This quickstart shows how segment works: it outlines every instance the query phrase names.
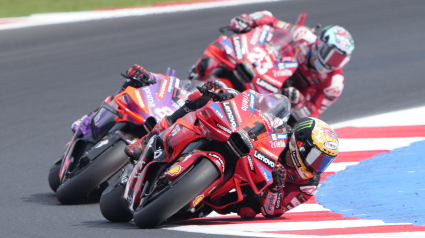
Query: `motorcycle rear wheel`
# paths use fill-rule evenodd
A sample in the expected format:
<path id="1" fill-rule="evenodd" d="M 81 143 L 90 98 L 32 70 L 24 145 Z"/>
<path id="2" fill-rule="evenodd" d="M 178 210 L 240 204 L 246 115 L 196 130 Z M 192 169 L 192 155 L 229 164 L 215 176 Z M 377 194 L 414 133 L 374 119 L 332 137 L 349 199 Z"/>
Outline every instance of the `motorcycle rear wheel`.
<path id="1" fill-rule="evenodd" d="M 174 185 L 153 201 L 141 208 L 139 207 L 134 213 L 134 221 L 137 226 L 141 228 L 152 228 L 160 224 L 177 212 L 187 204 L 218 178 L 221 175 L 216 166 L 209 159 L 205 158 L 179 181 Z"/>
<path id="2" fill-rule="evenodd" d="M 124 154 L 124 149 L 127 145 L 123 140 L 116 143 L 98 158 L 93 161 L 72 177 L 59 186 L 56 192 L 57 199 L 63 204 L 72 204 L 76 202 L 80 199 L 86 198 L 86 197 L 121 168 L 125 166 L 129 162 L 128 157 Z"/>

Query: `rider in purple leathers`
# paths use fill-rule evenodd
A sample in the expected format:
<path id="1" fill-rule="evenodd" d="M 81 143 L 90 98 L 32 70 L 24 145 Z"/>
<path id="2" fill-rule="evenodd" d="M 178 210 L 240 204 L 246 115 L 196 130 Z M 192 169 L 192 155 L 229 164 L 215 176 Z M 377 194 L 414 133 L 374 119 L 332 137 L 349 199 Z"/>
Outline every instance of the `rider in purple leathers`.
<path id="1" fill-rule="evenodd" d="M 127 70 L 126 75 L 122 74 L 126 79 L 122 86 L 118 92 L 112 96 L 108 96 L 104 101 L 104 103 L 108 103 L 112 101 L 115 95 L 119 94 L 123 91 L 129 86 L 133 87 L 138 88 L 149 85 L 154 84 L 164 78 L 164 75 L 150 72 L 147 71 L 142 67 L 136 64 Z M 84 136 L 88 135 L 91 131 L 90 124 L 91 118 L 98 109 L 97 109 L 92 112 L 82 117 L 76 121 L 71 125 L 71 130 L 75 133 L 79 125 L 82 132 Z"/>

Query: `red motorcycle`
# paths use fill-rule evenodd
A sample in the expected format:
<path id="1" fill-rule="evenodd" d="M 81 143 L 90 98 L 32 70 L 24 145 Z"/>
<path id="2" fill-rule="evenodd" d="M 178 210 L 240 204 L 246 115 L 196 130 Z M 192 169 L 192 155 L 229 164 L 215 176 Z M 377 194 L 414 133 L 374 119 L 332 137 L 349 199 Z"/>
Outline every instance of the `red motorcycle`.
<path id="1" fill-rule="evenodd" d="M 293 37 L 287 30 L 279 29 L 266 25 L 257 27 L 246 33 L 234 35 L 230 37 L 222 35 L 215 41 L 208 46 L 203 55 L 194 66 L 191 71 L 190 77 L 200 80 L 206 80 L 216 77 L 223 81 L 230 87 L 240 91 L 248 89 L 252 89 L 261 93 L 277 93 L 284 84 L 287 79 L 296 71 L 298 64 L 294 56 L 293 48 L 291 46 L 293 43 Z M 219 30 L 224 33 L 223 28 Z"/>
<path id="2" fill-rule="evenodd" d="M 210 101 L 206 106 L 179 119 L 173 126 L 150 139 L 146 148 L 131 174 L 124 173 L 102 193 L 100 204 L 100 209 L 105 218 L 114 222 L 127 222 L 134 218 L 135 224 L 142 228 L 151 228 L 160 224 L 174 215 L 185 214 L 193 214 L 201 208 L 207 206 L 214 209 L 220 209 L 243 200 L 241 187 L 247 186 L 256 194 L 260 194 L 266 187 L 272 183 L 272 172 L 280 154 L 286 145 L 287 134 L 279 131 L 277 126 L 282 124 L 284 119 L 289 115 L 290 107 L 289 99 L 280 94 L 260 94 L 252 90 L 247 90 L 234 98 L 221 102 Z M 234 189 L 237 193 L 237 200 L 226 204 L 220 204 L 220 198 Z"/>

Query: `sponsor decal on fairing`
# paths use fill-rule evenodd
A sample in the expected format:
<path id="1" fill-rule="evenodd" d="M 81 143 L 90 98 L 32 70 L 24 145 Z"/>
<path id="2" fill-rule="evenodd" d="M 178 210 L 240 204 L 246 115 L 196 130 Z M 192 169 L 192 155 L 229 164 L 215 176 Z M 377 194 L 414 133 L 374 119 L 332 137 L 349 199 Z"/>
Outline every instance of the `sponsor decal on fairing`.
<path id="1" fill-rule="evenodd" d="M 176 88 L 180 88 L 180 86 L 181 80 L 177 78 L 176 79 L 174 87 Z"/>
<path id="2" fill-rule="evenodd" d="M 255 172 L 255 170 L 252 159 L 250 155 L 248 155 L 247 158 L 250 169 L 250 170 Z"/>
<path id="3" fill-rule="evenodd" d="M 291 76 L 293 74 L 291 70 L 287 69 L 284 69 L 280 70 L 274 70 L 272 71 L 273 75 L 273 77 L 284 77 Z"/>
<path id="4" fill-rule="evenodd" d="M 263 153 L 257 150 L 255 150 L 254 153 L 254 158 L 255 158 L 261 162 L 273 171 L 273 167 L 274 169 L 275 164 L 274 160 L 269 157 Z"/>
<path id="5" fill-rule="evenodd" d="M 182 169 L 183 168 L 179 165 L 175 166 L 168 171 L 167 174 L 171 176 L 174 176 L 180 173 Z"/>
<path id="6" fill-rule="evenodd" d="M 269 134 L 271 139 L 274 141 L 275 140 L 287 140 L 287 133 L 272 133 L 274 134 Z"/>
<path id="7" fill-rule="evenodd" d="M 266 25 L 265 26 L 264 24 L 263 29 L 259 38 L 258 43 L 261 46 L 263 46 L 264 42 L 265 42 L 270 29 L 270 26 Z"/>
<path id="8" fill-rule="evenodd" d="M 282 62 L 284 63 L 279 63 L 275 64 L 276 68 L 280 70 L 286 69 L 297 68 L 298 66 L 298 62 Z"/>
<path id="9" fill-rule="evenodd" d="M 211 103 L 211 107 L 213 108 L 215 113 L 223 120 L 226 121 L 226 120 L 220 107 L 220 106 L 214 103 Z"/>
<path id="10" fill-rule="evenodd" d="M 238 127 L 238 124 L 236 119 L 235 116 L 233 109 L 230 104 L 230 102 L 223 102 L 222 105 L 224 109 L 228 120 L 231 127 L 235 128 Z"/>
<path id="11" fill-rule="evenodd" d="M 169 82 L 170 81 L 166 78 L 163 78 L 161 82 L 160 87 L 158 87 L 158 89 L 157 96 L 158 100 L 163 101 L 165 97 L 165 95 L 167 91 L 167 86 Z"/>
<path id="12" fill-rule="evenodd" d="M 243 59 L 243 57 L 241 43 L 240 37 L 235 37 L 234 36 L 233 41 L 236 57 L 238 59 Z"/>
<path id="13" fill-rule="evenodd" d="M 231 130 L 222 125 L 218 123 L 216 123 L 217 127 L 222 130 L 226 132 L 227 134 L 231 134 L 233 132 Z"/>
<path id="14" fill-rule="evenodd" d="M 278 92 L 278 88 L 277 87 L 262 79 L 261 78 L 257 78 L 257 82 L 256 80 L 257 85 L 258 85 L 274 93 L 277 93 Z"/>
<path id="15" fill-rule="evenodd" d="M 243 93 L 242 94 L 242 104 L 241 108 L 243 111 L 247 111 L 249 106 L 249 95 L 245 92 Z"/>
<path id="16" fill-rule="evenodd" d="M 272 181 L 272 177 L 270 172 L 266 169 L 260 165 L 258 164 L 259 167 L 261 172 L 265 178 L 267 182 L 271 182 Z"/>
<path id="17" fill-rule="evenodd" d="M 193 202 L 193 207 L 197 207 L 195 206 L 197 205 L 203 200 L 204 196 L 205 195 L 200 195 L 196 197 Z"/>
<path id="18" fill-rule="evenodd" d="M 278 157 L 279 156 L 277 156 L 273 153 L 272 153 L 269 151 L 264 147 L 260 147 L 260 150 L 265 153 L 269 156 L 270 156 L 276 159 L 277 161 Z M 267 136 L 266 134 L 265 136 Z"/>
<path id="19" fill-rule="evenodd" d="M 255 91 L 251 90 L 249 90 L 250 94 L 249 101 L 249 109 L 251 113 L 255 114 L 254 109 L 255 111 Z"/>
<path id="20" fill-rule="evenodd" d="M 223 160 L 217 155 L 213 153 L 208 153 L 207 156 L 210 156 L 216 158 L 218 160 L 222 167 L 224 173 L 225 168 L 225 165 Z"/>
<path id="21" fill-rule="evenodd" d="M 232 45 L 230 41 L 224 38 L 220 41 L 220 43 L 225 49 L 227 54 L 233 54 L 233 52 Z"/>
<path id="22" fill-rule="evenodd" d="M 278 148 L 284 148 L 286 144 L 284 140 L 280 140 L 278 141 L 270 141 L 270 144 L 271 148 L 275 149 Z"/>
<path id="23" fill-rule="evenodd" d="M 154 99 L 150 90 L 148 87 L 144 87 L 140 89 L 143 90 L 145 93 L 148 100 L 148 105 L 151 107 L 156 107 L 154 100 Z"/>
<path id="24" fill-rule="evenodd" d="M 256 28 L 250 40 L 250 44 L 252 45 L 256 45 L 260 37 L 261 31 L 261 29 L 257 28 Z"/>
<path id="25" fill-rule="evenodd" d="M 233 108 L 231 109 L 233 109 L 236 116 L 240 124 L 241 122 L 242 124 L 242 120 L 241 117 L 237 108 L 237 106 L 234 100 L 231 101 Z"/>
<path id="26" fill-rule="evenodd" d="M 172 76 L 169 78 L 169 82 L 167 90 L 168 93 L 172 93 L 174 82 L 175 78 L 176 77 Z"/>
<path id="27" fill-rule="evenodd" d="M 136 97 L 141 108 L 145 108 L 146 107 L 139 91 L 140 90 L 135 90 Z"/>

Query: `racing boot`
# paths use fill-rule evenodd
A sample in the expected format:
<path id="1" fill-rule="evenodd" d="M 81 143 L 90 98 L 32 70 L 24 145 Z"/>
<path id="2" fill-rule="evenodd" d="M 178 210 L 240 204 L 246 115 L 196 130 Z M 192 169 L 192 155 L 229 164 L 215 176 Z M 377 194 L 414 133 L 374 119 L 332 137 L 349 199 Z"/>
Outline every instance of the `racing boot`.
<path id="1" fill-rule="evenodd" d="M 152 131 L 147 134 L 140 139 L 136 139 L 136 141 L 125 148 L 124 151 L 129 158 L 133 161 L 138 161 L 149 141 L 154 135 L 156 135 L 169 128 L 172 124 L 170 124 L 168 117 L 164 117 L 152 130 Z"/>

